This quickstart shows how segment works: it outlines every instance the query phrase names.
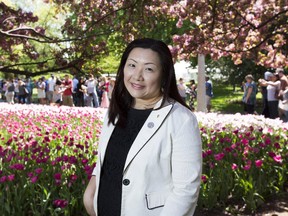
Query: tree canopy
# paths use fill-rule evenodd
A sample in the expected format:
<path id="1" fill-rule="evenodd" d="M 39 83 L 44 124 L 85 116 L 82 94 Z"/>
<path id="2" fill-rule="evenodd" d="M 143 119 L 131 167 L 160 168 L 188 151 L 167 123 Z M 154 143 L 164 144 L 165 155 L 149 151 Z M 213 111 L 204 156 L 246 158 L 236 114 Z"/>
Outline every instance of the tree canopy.
<path id="1" fill-rule="evenodd" d="M 169 0 L 165 1 L 155 0 L 54 0 L 38 0 L 43 2 L 42 11 L 25 8 L 17 1 L 10 0 L 8 5 L 8 0 L 0 3 L 0 72 L 21 74 L 30 76 L 66 70 L 76 73 L 95 71 L 102 65 L 99 60 L 110 53 L 118 58 L 126 44 L 135 38 L 144 37 L 151 37 L 162 40 L 168 44 L 175 59 L 183 59 L 188 60 L 200 53 L 208 55 L 215 59 L 231 56 L 235 64 L 241 64 L 244 59 L 249 59 L 260 65 L 267 67 L 288 67 L 288 61 L 288 7 L 287 0 L 233 0 L 229 1 L 223 0 Z"/>

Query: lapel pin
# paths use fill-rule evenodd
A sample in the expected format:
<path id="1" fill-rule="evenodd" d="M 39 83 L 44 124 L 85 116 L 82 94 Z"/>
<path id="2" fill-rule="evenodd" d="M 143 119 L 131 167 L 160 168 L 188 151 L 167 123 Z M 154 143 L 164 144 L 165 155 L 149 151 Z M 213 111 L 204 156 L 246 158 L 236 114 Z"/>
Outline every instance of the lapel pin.
<path id="1" fill-rule="evenodd" d="M 154 123 L 153 122 L 149 122 L 148 124 L 148 128 L 153 128 L 154 127 Z"/>

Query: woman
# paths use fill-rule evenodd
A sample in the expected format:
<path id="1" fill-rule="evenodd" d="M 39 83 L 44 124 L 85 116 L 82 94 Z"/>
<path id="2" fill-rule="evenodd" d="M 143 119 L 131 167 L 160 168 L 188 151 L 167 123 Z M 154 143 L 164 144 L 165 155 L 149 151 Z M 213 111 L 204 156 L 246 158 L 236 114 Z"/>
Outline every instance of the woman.
<path id="1" fill-rule="evenodd" d="M 112 94 L 115 84 L 115 78 L 111 78 L 109 81 L 108 92 L 108 98 L 110 102 L 112 95 Z"/>
<path id="2" fill-rule="evenodd" d="M 105 78 L 104 76 L 100 78 L 100 87 L 99 87 L 102 91 L 102 95 L 100 107 L 103 108 L 108 108 L 109 106 L 108 92 L 109 90 L 109 82 L 107 82 L 106 76 Z"/>
<path id="3" fill-rule="evenodd" d="M 117 74 L 116 82 L 107 116 L 100 136 L 98 160 L 92 176 L 84 194 L 84 204 L 89 215 L 106 216 L 112 215 L 131 216 L 162 216 L 173 215 L 178 216 L 193 215 L 198 197 L 202 164 L 202 153 L 200 134 L 196 117 L 184 102 L 178 92 L 172 56 L 166 44 L 160 41 L 149 39 L 139 39 L 130 43 L 123 54 Z"/>
<path id="4" fill-rule="evenodd" d="M 179 93 L 185 103 L 186 101 L 186 88 L 183 78 L 180 78 L 179 80 L 178 87 L 177 85 Z"/>
<path id="5" fill-rule="evenodd" d="M 254 114 L 255 110 L 256 99 L 257 87 L 254 81 L 254 79 L 252 75 L 250 74 L 245 77 L 246 82 L 244 85 L 244 94 L 243 98 L 244 108 L 244 112 L 248 114 Z"/>
<path id="6" fill-rule="evenodd" d="M 85 81 L 84 77 L 80 77 L 78 84 L 77 82 L 76 92 L 77 102 L 77 106 L 82 107 L 84 107 L 84 91 L 82 87 L 84 84 L 85 86 Z"/>
<path id="7" fill-rule="evenodd" d="M 26 98 L 29 93 L 26 86 L 25 82 L 21 80 L 18 80 L 18 84 L 19 92 L 18 97 L 19 103 L 24 104 L 26 103 Z"/>
<path id="8" fill-rule="evenodd" d="M 40 78 L 37 84 L 37 89 L 38 97 L 40 104 L 44 105 L 47 102 L 45 101 L 46 95 L 45 91 L 46 85 L 44 81 L 44 78 Z"/>
<path id="9" fill-rule="evenodd" d="M 63 102 L 62 96 L 65 89 L 62 85 L 62 81 L 58 79 L 57 78 L 54 86 L 53 96 L 53 100 L 52 98 L 53 103 L 50 104 L 53 105 L 61 106 Z"/>
<path id="10" fill-rule="evenodd" d="M 5 93 L 6 97 L 7 103 L 12 104 L 14 104 L 14 100 L 15 88 L 13 80 L 11 79 L 12 80 L 8 80 L 7 84 L 6 95 Z"/>

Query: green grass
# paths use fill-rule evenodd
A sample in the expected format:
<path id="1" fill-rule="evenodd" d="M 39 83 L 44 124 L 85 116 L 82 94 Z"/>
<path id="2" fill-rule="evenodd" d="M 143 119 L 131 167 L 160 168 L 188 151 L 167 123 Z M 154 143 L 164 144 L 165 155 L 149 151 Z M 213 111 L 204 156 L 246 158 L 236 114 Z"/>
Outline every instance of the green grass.
<path id="1" fill-rule="evenodd" d="M 238 86 L 234 92 L 232 86 L 224 85 L 214 85 L 213 87 L 213 91 L 214 95 L 211 100 L 212 104 L 212 112 L 226 113 L 227 114 L 244 113 L 243 108 L 242 97 L 244 93 Z M 261 114 L 261 108 L 262 110 L 261 103 L 261 94 L 259 91 L 257 95 L 257 100 L 256 111 Z"/>

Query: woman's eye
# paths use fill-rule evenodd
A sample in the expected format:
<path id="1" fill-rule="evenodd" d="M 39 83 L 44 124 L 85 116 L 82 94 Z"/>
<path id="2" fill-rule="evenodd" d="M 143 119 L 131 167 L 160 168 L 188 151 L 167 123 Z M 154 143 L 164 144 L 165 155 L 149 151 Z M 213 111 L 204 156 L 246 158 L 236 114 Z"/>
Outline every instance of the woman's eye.
<path id="1" fill-rule="evenodd" d="M 128 66 L 134 68 L 135 66 L 135 64 L 130 64 L 132 63 L 128 64 Z"/>
<path id="2" fill-rule="evenodd" d="M 154 70 L 151 68 L 146 68 L 147 71 L 152 72 Z"/>

